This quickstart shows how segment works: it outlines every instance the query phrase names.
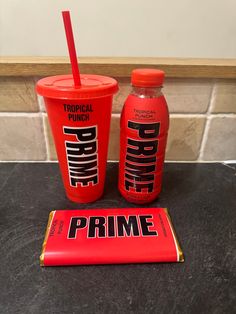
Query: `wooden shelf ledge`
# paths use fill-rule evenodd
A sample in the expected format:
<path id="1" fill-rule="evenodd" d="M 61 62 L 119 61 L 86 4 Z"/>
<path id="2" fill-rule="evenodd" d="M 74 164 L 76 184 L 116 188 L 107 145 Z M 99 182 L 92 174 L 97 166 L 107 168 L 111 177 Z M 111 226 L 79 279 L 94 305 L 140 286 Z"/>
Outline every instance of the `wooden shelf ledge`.
<path id="1" fill-rule="evenodd" d="M 167 77 L 182 78 L 236 78 L 236 59 L 197 59 L 175 58 L 152 58 L 130 57 L 81 57 L 79 60 L 81 73 L 89 73 L 112 76 L 115 77 L 129 77 L 132 70 L 139 67 L 141 68 L 148 67 L 158 68 L 165 71 Z M 68 57 L 0 57 L 0 76 L 46 76 L 71 73 L 69 61 Z"/>

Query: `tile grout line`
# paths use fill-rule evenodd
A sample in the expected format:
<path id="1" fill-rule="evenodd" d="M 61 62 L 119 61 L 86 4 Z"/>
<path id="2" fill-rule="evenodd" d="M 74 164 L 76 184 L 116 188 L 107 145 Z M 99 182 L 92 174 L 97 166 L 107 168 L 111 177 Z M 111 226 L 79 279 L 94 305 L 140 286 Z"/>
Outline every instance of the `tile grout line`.
<path id="1" fill-rule="evenodd" d="M 111 117 L 116 117 L 120 118 L 120 113 L 112 113 Z"/>
<path id="2" fill-rule="evenodd" d="M 37 112 L 0 112 L 0 117 L 41 117 L 41 113 L 43 113 L 39 111 Z"/>
<path id="3" fill-rule="evenodd" d="M 45 120 L 46 114 L 45 115 L 42 111 L 41 114 L 43 122 L 43 126 L 44 138 L 46 149 L 46 161 L 50 161 L 49 147 L 49 143 L 47 135 L 46 124 Z"/>
<path id="4" fill-rule="evenodd" d="M 36 112 L 0 112 L 0 117 L 15 117 L 13 116 L 20 117 L 40 117 L 42 113 L 43 114 L 45 114 L 47 113 L 43 111 L 40 111 Z M 170 117 L 185 118 L 183 117 L 189 118 L 193 117 L 197 117 L 201 118 L 207 116 L 207 112 L 205 113 L 170 113 Z M 236 113 L 211 113 L 211 116 L 214 117 L 224 118 L 225 117 L 229 118 L 233 117 L 232 118 L 236 117 Z M 120 117 L 120 113 L 112 113 L 112 116 L 115 117 Z"/>
<path id="5" fill-rule="evenodd" d="M 206 113 L 199 113 L 193 114 L 195 113 L 171 113 L 169 114 L 170 118 L 202 118 L 206 116 Z"/>
<path id="6" fill-rule="evenodd" d="M 44 107 L 42 103 L 43 101 L 43 97 L 38 95 L 37 94 L 37 99 L 39 107 L 40 112 L 44 112 Z"/>
<path id="7" fill-rule="evenodd" d="M 170 117 L 177 118 L 200 118 L 207 117 L 208 111 L 207 109 L 207 112 L 203 113 L 170 113 Z M 208 113 L 213 117 L 225 118 L 223 117 L 231 118 L 232 116 L 232 118 L 236 117 L 236 113 Z M 120 113 L 112 113 L 112 117 L 120 117 Z M 208 110 L 210 105 L 209 103 Z M 209 102 L 210 104 L 210 101 Z"/>
<path id="8" fill-rule="evenodd" d="M 43 128 L 43 132 L 44 140 L 46 151 L 46 160 L 44 161 L 48 161 L 50 160 L 49 155 L 49 146 L 47 134 L 46 127 L 45 119 L 46 115 L 43 109 L 44 109 L 44 107 L 42 103 L 43 99 L 43 97 L 38 95 L 37 96 L 37 100 L 39 108 L 40 114 L 42 118 Z"/>
<path id="9" fill-rule="evenodd" d="M 201 143 L 201 146 L 199 151 L 199 155 L 197 161 L 203 161 L 203 154 L 205 149 L 208 136 L 210 126 L 211 114 L 212 109 L 215 98 L 216 90 L 216 84 L 214 81 L 213 85 L 210 100 L 209 104 L 208 109 L 205 115 L 206 117 L 206 122 L 205 126 Z"/>
<path id="10" fill-rule="evenodd" d="M 207 117 L 208 115 L 208 109 L 206 113 L 199 114 L 201 113 L 196 114 L 192 113 L 181 114 L 175 113 L 171 114 L 170 112 L 170 117 L 183 118 L 198 118 Z M 233 117 L 232 118 L 236 117 L 236 114 L 234 113 L 211 113 L 210 111 L 209 116 L 222 118 L 226 117 L 229 118 Z M 210 103 L 209 106 L 211 105 Z"/>

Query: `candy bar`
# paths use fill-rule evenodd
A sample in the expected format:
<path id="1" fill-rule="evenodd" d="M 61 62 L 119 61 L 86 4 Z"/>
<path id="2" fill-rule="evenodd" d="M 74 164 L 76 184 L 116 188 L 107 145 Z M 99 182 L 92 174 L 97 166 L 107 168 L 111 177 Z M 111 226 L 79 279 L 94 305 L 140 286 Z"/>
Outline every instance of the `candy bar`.
<path id="1" fill-rule="evenodd" d="M 184 262 L 183 254 L 175 234 L 167 209 L 163 208 L 126 208 L 124 209 L 105 209 L 73 210 L 57 210 L 50 213 L 40 261 L 40 266 L 74 265 L 101 264 L 143 263 L 166 262 Z"/>

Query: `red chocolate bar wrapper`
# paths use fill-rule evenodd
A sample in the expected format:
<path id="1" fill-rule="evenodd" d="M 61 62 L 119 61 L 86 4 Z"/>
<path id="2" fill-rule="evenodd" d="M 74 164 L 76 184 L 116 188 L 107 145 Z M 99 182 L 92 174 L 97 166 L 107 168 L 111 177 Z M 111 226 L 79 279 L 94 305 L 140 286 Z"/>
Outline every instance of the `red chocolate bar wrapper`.
<path id="1" fill-rule="evenodd" d="M 183 254 L 175 234 L 167 209 L 163 208 L 126 208 L 124 209 L 62 210 L 52 211 L 50 214 L 41 256 L 40 257 L 40 266 L 78 265 L 95 264 L 145 263 L 162 262 L 184 262 Z"/>

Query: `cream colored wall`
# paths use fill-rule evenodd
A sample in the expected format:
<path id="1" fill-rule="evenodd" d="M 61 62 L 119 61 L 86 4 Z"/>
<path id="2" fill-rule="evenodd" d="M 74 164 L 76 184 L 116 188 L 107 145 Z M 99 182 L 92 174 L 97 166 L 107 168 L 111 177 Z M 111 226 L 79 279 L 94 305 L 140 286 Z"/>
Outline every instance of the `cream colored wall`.
<path id="1" fill-rule="evenodd" d="M 92 0 L 39 0 L 0 0 L 0 55 L 58 56 L 67 54 L 64 32 L 60 10 L 70 9 L 72 17 L 77 49 L 80 56 L 144 56 L 181 57 L 236 58 L 236 43 L 235 39 L 236 29 L 236 0 L 219 1 L 211 0 L 145 0 L 102 0 L 98 1 Z"/>

